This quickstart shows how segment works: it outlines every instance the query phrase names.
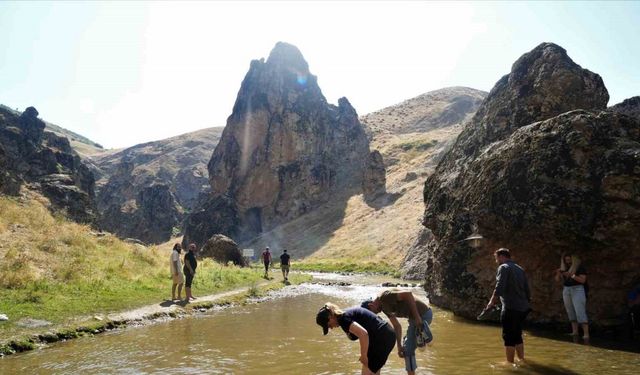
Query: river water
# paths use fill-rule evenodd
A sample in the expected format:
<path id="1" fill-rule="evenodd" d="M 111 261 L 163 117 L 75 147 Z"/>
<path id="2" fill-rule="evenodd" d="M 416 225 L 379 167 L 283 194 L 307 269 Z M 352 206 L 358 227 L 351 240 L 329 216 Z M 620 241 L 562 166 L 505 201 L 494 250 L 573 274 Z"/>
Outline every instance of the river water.
<path id="1" fill-rule="evenodd" d="M 0 358 L 0 374 L 202 374 L 359 374 L 359 344 L 348 340 L 338 327 L 324 337 L 315 322 L 315 312 L 328 300 L 346 308 L 380 292 L 379 279 L 336 275 L 322 275 L 325 280 L 354 282 L 351 286 L 308 284 L 288 287 L 275 293 L 263 302 L 212 311 L 194 317 L 129 328 L 55 344 L 40 350 Z M 434 308 L 433 332 L 435 337 L 433 346 L 417 353 L 418 374 L 640 374 L 640 354 L 575 344 L 566 336 L 549 339 L 527 332 L 525 338 L 527 363 L 516 367 L 505 365 L 499 327 L 482 325 L 456 318 L 449 312 Z M 403 360 L 398 357 L 395 348 L 382 374 L 405 374 Z"/>

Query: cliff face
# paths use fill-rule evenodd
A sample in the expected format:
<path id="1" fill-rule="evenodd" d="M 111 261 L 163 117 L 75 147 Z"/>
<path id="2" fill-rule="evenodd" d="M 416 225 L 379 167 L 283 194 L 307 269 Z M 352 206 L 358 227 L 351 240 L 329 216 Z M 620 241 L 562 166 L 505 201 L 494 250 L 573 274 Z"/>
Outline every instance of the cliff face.
<path id="1" fill-rule="evenodd" d="M 224 216 L 237 217 L 237 224 L 224 233 L 240 240 L 252 237 L 275 226 L 300 216 L 341 195 L 348 195 L 361 191 L 364 173 L 369 157 L 369 144 L 356 112 L 346 98 L 341 98 L 337 106 L 328 104 L 317 84 L 317 79 L 309 71 L 307 63 L 297 48 L 285 43 L 278 43 L 266 61 L 254 59 L 242 83 L 231 116 L 208 165 L 211 194 L 201 208 L 188 220 L 185 231 L 186 240 L 202 243 L 226 224 L 210 222 L 206 229 L 196 217 L 210 218 L 220 213 L 203 213 L 205 207 L 219 206 L 224 200 L 229 211 Z"/>
<path id="2" fill-rule="evenodd" d="M 18 195 L 22 186 L 38 191 L 48 198 L 54 211 L 64 211 L 72 220 L 89 223 L 95 220 L 96 212 L 94 198 L 94 177 L 70 146 L 68 139 L 45 131 L 45 123 L 39 119 L 37 110 L 30 106 L 20 115 L 4 108 L 0 108 L 0 193 Z"/>
<path id="3" fill-rule="evenodd" d="M 211 151 L 219 140 L 222 128 L 209 128 L 163 140 L 141 144 L 122 150 L 117 150 L 92 156 L 91 160 L 99 177 L 97 192 L 98 207 L 101 214 L 99 224 L 101 228 L 123 237 L 135 238 L 148 243 L 160 243 L 168 240 L 179 232 L 186 213 L 195 206 L 200 193 L 208 189 L 208 177 L 206 164 L 211 155 Z"/>
<path id="4" fill-rule="evenodd" d="M 533 320 L 540 322 L 562 321 L 566 319 L 560 297 L 561 289 L 551 278 L 562 252 L 574 252 L 582 257 L 589 271 L 590 294 L 589 311 L 593 319 L 599 320 L 618 317 L 622 310 L 626 291 L 633 286 L 640 265 L 639 236 L 636 229 L 640 221 L 640 120 L 606 110 L 608 95 L 601 77 L 577 66 L 558 45 L 544 43 L 514 62 L 511 72 L 499 81 L 425 184 L 424 197 L 426 208 L 423 221 L 425 233 L 408 255 L 405 273 L 421 273 L 426 279 L 425 287 L 433 301 L 463 316 L 474 317 L 486 303 L 495 282 L 495 264 L 491 253 L 499 247 L 510 248 L 529 276 L 533 294 Z M 474 250 L 464 239 L 476 231 L 486 239 L 481 247 Z"/>

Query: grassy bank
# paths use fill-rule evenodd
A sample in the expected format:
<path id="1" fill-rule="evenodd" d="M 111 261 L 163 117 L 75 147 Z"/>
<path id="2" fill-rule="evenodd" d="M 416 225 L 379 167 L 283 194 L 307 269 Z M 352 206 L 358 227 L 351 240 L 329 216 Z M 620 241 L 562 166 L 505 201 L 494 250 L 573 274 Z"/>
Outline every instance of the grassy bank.
<path id="1" fill-rule="evenodd" d="M 72 325 L 84 318 L 130 309 L 167 300 L 171 295 L 171 281 L 169 271 L 169 250 L 158 247 L 145 247 L 124 242 L 110 235 L 98 236 L 89 227 L 70 222 L 62 217 L 55 217 L 36 199 L 24 201 L 0 197 L 0 313 L 8 316 L 10 321 L 0 322 L 0 337 L 5 340 L 68 325 Z M 192 292 L 196 295 L 211 294 L 244 286 L 256 285 L 261 279 L 262 273 L 255 269 L 220 265 L 210 260 L 200 261 Z M 48 327 L 30 328 L 23 323 L 29 319 L 43 320 L 51 323 Z"/>
<path id="2" fill-rule="evenodd" d="M 292 270 L 328 272 L 347 273 L 368 273 L 383 274 L 398 278 L 400 276 L 400 272 L 397 266 L 393 266 L 384 262 L 358 262 L 354 260 L 344 259 L 340 259 L 336 260 L 332 259 L 320 260 L 315 259 L 311 260 L 293 263 Z"/>

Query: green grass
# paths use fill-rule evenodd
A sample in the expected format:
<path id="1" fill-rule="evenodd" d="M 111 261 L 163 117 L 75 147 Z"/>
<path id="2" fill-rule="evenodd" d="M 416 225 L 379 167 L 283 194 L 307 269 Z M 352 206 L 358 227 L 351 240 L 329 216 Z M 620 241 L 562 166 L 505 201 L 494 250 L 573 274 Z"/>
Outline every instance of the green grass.
<path id="1" fill-rule="evenodd" d="M 169 252 L 155 247 L 148 248 L 123 242 L 110 235 L 99 237 L 92 234 L 89 227 L 70 222 L 62 217 L 53 217 L 42 204 L 34 200 L 25 203 L 8 198 L 0 198 L 0 312 L 9 316 L 10 321 L 0 323 L 0 337 L 4 338 L 17 333 L 25 333 L 25 329 L 17 326 L 16 322 L 23 318 L 43 319 L 58 325 L 62 325 L 81 316 L 90 316 L 129 309 L 163 301 L 171 297 L 171 280 L 169 270 Z M 262 274 L 258 269 L 224 266 L 207 259 L 200 262 L 192 289 L 195 295 L 211 294 L 253 284 L 261 280 Z"/>
<path id="2" fill-rule="evenodd" d="M 354 260 L 322 260 L 318 261 L 310 260 L 293 264 L 292 269 L 303 271 L 335 272 L 352 273 L 372 273 L 389 275 L 395 277 L 400 277 L 400 272 L 397 267 L 395 267 L 384 262 L 358 262 Z"/>

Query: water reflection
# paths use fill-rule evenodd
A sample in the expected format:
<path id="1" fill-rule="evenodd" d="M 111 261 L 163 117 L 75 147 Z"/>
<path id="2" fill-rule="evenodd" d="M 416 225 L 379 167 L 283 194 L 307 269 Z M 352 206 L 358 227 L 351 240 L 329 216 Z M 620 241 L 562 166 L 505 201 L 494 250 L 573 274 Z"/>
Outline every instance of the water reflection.
<path id="1" fill-rule="evenodd" d="M 382 288 L 371 285 L 334 286 L 328 285 L 305 284 L 298 286 L 292 286 L 276 292 L 272 300 L 216 311 L 196 317 L 118 331 L 57 344 L 45 349 L 0 359 L 0 374 L 51 373 L 186 374 L 359 374 L 358 355 L 358 344 L 345 339 L 340 330 L 334 330 L 325 337 L 315 322 L 315 312 L 325 301 L 332 301 L 344 307 L 358 304 L 363 299 L 379 292 Z M 456 318 L 450 313 L 435 309 L 433 328 L 435 339 L 433 347 L 417 353 L 420 374 L 635 374 L 640 365 L 638 354 L 603 349 L 535 336 L 527 333 L 525 338 L 528 363 L 517 367 L 502 364 L 503 350 L 499 327 L 474 324 Z M 382 374 L 406 374 L 403 363 L 394 350 Z"/>

